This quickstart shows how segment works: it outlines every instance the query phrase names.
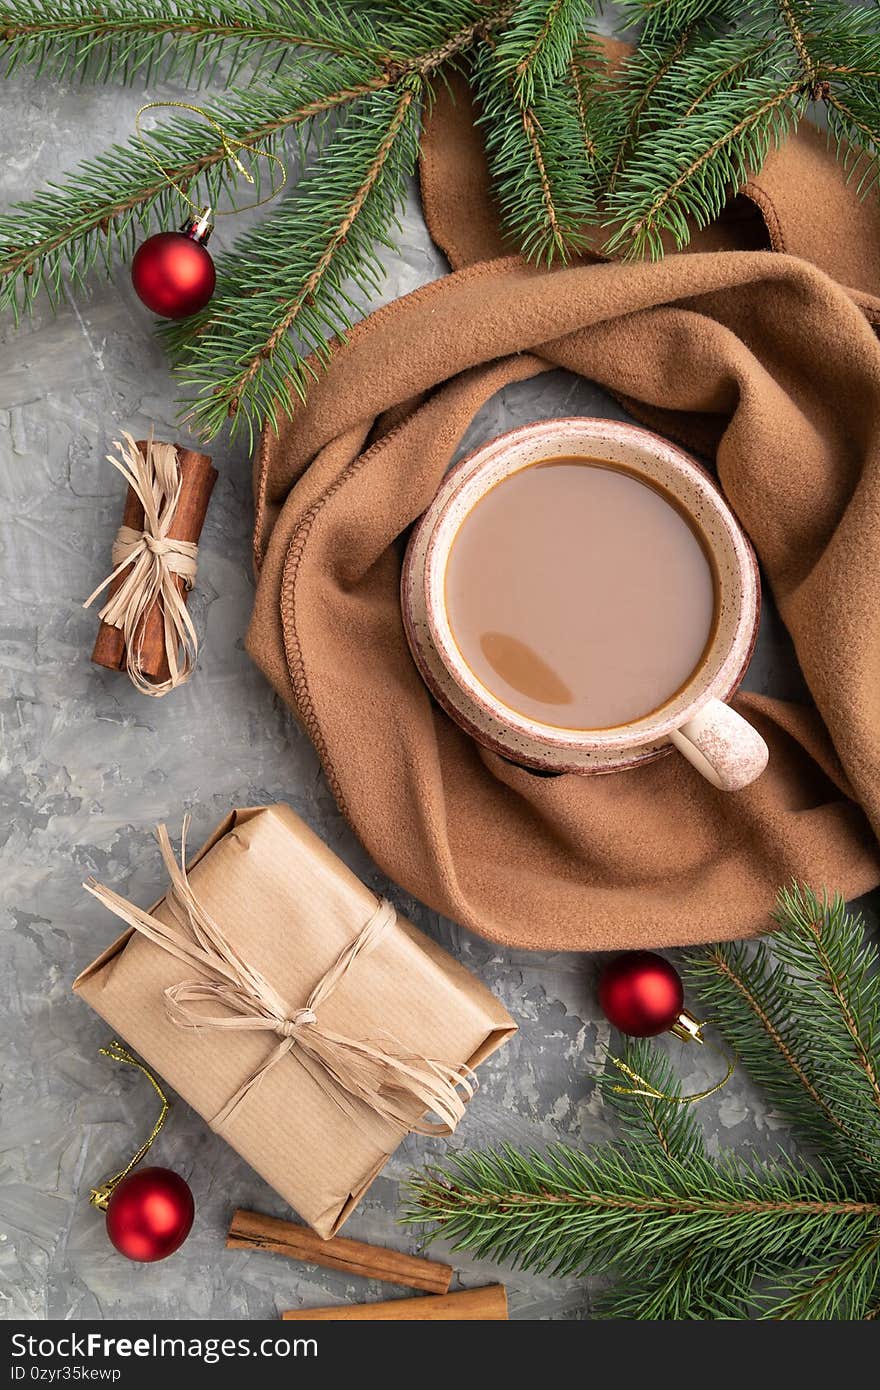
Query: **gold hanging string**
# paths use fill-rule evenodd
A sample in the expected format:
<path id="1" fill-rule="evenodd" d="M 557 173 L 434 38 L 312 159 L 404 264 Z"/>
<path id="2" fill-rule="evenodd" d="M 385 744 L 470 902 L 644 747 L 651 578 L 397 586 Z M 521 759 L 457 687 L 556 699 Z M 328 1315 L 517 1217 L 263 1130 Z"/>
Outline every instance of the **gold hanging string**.
<path id="1" fill-rule="evenodd" d="M 287 174 L 285 164 L 279 156 L 269 151 L 230 136 L 216 120 L 203 109 L 183 101 L 168 100 L 147 103 L 138 110 L 134 122 L 136 135 L 145 153 L 166 180 L 178 193 L 181 198 L 199 215 L 205 215 L 210 211 L 214 217 L 228 215 L 262 206 L 276 196 L 286 184 Z M 140 126 L 141 117 L 149 110 L 169 107 L 191 111 L 206 121 L 219 135 L 226 157 L 249 184 L 255 185 L 255 178 L 239 157 L 237 151 L 246 151 L 256 157 L 262 157 L 280 169 L 280 180 L 267 195 L 254 202 L 223 211 L 219 211 L 193 201 L 179 182 L 170 175 L 149 145 Z"/>
<path id="2" fill-rule="evenodd" d="M 731 1050 L 732 1055 L 728 1062 L 726 1074 L 721 1080 L 704 1090 L 683 1096 L 668 1093 L 659 1089 L 629 1066 L 625 1061 L 610 1053 L 609 1058 L 616 1068 L 633 1083 L 631 1087 L 616 1083 L 609 1088 L 617 1094 L 664 1101 L 675 1104 L 686 1105 L 704 1100 L 721 1090 L 729 1081 L 736 1067 L 737 1055 Z M 700 1024 L 701 1030 L 710 1024 L 708 1020 Z"/>
<path id="3" fill-rule="evenodd" d="M 161 1111 L 149 1136 L 124 1168 L 119 1172 L 106 1180 L 90 1192 L 90 1203 L 101 1210 L 106 1210 L 113 1191 L 116 1187 L 143 1159 L 164 1126 L 170 1107 L 169 1103 L 155 1076 L 149 1071 L 147 1067 L 128 1052 L 119 1041 L 114 1039 L 107 1047 L 100 1048 L 99 1052 L 115 1061 L 136 1068 L 148 1079 L 158 1095 L 161 1102 Z"/>

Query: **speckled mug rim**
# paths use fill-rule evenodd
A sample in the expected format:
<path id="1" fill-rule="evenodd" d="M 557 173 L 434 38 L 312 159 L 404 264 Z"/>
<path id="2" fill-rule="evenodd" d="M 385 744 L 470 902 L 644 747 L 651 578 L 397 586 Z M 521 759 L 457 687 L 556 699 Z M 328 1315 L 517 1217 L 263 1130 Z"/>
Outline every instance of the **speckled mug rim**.
<path id="1" fill-rule="evenodd" d="M 662 739 L 691 719 L 712 698 L 728 699 L 744 672 L 754 643 L 759 614 L 759 579 L 754 551 L 713 479 L 696 459 L 652 431 L 628 423 L 590 417 L 561 417 L 520 426 L 485 443 L 449 471 L 435 500 L 419 524 L 429 529 L 422 580 L 429 637 L 450 677 L 473 705 L 514 732 L 549 749 L 613 753 Z M 547 725 L 525 715 L 498 699 L 467 665 L 452 632 L 445 604 L 445 572 L 453 540 L 475 504 L 499 481 L 553 454 L 560 457 L 583 455 L 620 463 L 666 486 L 689 517 L 712 558 L 716 588 L 716 627 L 705 656 L 685 686 L 658 710 L 610 729 L 584 730 Z M 692 498 L 709 510 L 714 522 L 714 534 L 708 534 Z M 623 459 L 606 458 L 602 448 L 636 453 Z M 640 465 L 639 452 L 650 459 L 662 476 Z M 685 482 L 691 497 L 682 497 L 671 481 Z M 524 458 L 524 451 L 539 443 L 541 452 Z M 734 620 L 724 623 L 733 606 Z"/>

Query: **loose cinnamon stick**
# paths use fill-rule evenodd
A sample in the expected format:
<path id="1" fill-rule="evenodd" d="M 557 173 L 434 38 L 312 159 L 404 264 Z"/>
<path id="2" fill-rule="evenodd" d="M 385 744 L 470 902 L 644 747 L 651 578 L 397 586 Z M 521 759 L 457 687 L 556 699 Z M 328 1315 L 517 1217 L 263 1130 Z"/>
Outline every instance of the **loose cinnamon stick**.
<path id="1" fill-rule="evenodd" d="M 102 621 L 100 624 L 92 655 L 92 661 L 109 669 L 119 670 L 123 668 L 125 653 L 125 644 L 122 630 Z M 144 526 L 144 509 L 136 493 L 128 486 L 121 524 L 141 532 Z M 124 581 L 126 572 L 124 570 L 107 588 L 107 600 L 116 594 Z M 137 441 L 138 448 L 145 454 L 146 446 L 145 441 Z"/>
<path id="2" fill-rule="evenodd" d="M 227 1248 L 264 1250 L 345 1272 L 435 1294 L 444 1294 L 448 1290 L 454 1270 L 449 1265 L 343 1237 L 335 1237 L 324 1240 L 306 1227 L 259 1213 L 238 1209 L 232 1217 L 226 1243 Z"/>
<path id="3" fill-rule="evenodd" d="M 181 477 L 181 493 L 168 534 L 170 538 L 198 542 L 204 523 L 211 494 L 218 474 L 212 465 L 211 456 L 177 446 Z M 164 619 L 161 604 L 157 602 L 144 619 L 142 632 L 136 635 L 140 639 L 143 670 L 148 676 L 158 681 L 168 679 L 169 669 L 165 648 Z M 92 654 L 92 661 L 111 669 L 122 669 L 126 657 L 122 631 L 102 622 Z M 123 515 L 123 524 L 142 531 L 144 523 L 143 509 L 134 493 L 129 488 Z M 184 578 L 175 575 L 175 583 L 185 602 L 187 593 Z M 109 589 L 110 594 L 115 593 L 125 578 L 124 571 Z M 138 441 L 138 448 L 146 455 L 146 441 Z"/>
<path id="4" fill-rule="evenodd" d="M 282 1320 L 508 1320 L 506 1289 L 502 1285 L 496 1285 L 468 1291 L 366 1304 L 344 1305 L 314 1309 L 300 1309 L 282 1312 Z"/>

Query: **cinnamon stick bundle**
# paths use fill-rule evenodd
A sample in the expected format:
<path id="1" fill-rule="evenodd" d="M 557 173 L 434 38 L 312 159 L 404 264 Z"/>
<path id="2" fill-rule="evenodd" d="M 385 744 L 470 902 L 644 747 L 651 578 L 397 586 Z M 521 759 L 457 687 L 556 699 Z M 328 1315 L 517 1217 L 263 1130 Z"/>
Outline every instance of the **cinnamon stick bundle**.
<path id="1" fill-rule="evenodd" d="M 218 475 L 209 455 L 177 446 L 181 480 L 180 496 L 168 534 L 170 539 L 198 542 L 204 523 L 212 491 Z M 138 632 L 141 648 L 142 668 L 146 675 L 158 681 L 168 680 L 169 668 L 165 645 L 164 617 L 160 600 L 146 614 Z M 102 621 L 93 648 L 92 661 L 108 669 L 123 670 L 126 663 L 126 651 L 122 630 Z M 121 524 L 137 531 L 144 530 L 144 507 L 133 489 L 129 486 Z M 173 581 L 184 603 L 187 598 L 186 581 L 178 574 Z M 109 587 L 108 598 L 116 594 L 124 581 L 124 570 Z M 146 458 L 147 441 L 139 440 L 136 446 Z"/>
<path id="2" fill-rule="evenodd" d="M 441 1295 L 417 1297 L 365 1304 L 345 1305 L 315 1309 L 301 1309 L 282 1312 L 282 1320 L 508 1320 L 507 1298 L 504 1286 L 496 1285 L 483 1288 Z"/>
<path id="3" fill-rule="evenodd" d="M 259 1213 L 238 1209 L 232 1217 L 226 1243 L 227 1248 L 269 1251 L 306 1262 L 434 1294 L 445 1294 L 448 1290 L 453 1271 L 450 1265 L 343 1237 L 335 1237 L 325 1240 L 306 1227 Z"/>

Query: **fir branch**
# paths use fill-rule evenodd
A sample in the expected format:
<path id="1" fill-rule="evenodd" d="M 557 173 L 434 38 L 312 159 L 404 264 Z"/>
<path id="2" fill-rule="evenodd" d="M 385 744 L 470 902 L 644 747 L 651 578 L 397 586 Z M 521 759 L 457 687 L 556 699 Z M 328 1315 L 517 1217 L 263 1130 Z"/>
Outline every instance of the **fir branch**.
<path id="1" fill-rule="evenodd" d="M 872 75 L 861 80 L 854 77 L 848 77 L 841 95 L 836 84 L 827 91 L 824 98 L 828 114 L 829 139 L 836 145 L 838 157 L 850 180 L 855 180 L 859 195 L 864 196 L 880 182 L 880 85 Z"/>
<path id="2" fill-rule="evenodd" d="M 844 1248 L 873 1235 L 880 1216 L 880 1203 L 862 1198 L 846 1171 L 800 1169 L 786 1160 L 747 1165 L 731 1157 L 716 1166 L 697 1156 L 682 1164 L 645 1145 L 624 1151 L 605 1145 L 583 1154 L 558 1144 L 545 1154 L 520 1155 L 509 1148 L 457 1155 L 449 1164 L 413 1179 L 405 1220 L 435 1222 L 435 1232 L 459 1249 L 540 1272 L 579 1274 L 624 1270 L 637 1279 L 656 1258 L 680 1264 L 698 1247 L 712 1250 L 718 1276 L 735 1280 L 737 1269 L 775 1269 L 781 1261 L 820 1261 L 829 1249 Z"/>
<path id="3" fill-rule="evenodd" d="M 131 255 L 137 239 L 151 226 L 181 215 L 185 205 L 134 137 L 124 146 L 115 146 L 99 158 L 85 161 L 62 183 L 55 184 L 0 219 L 0 307 L 27 308 L 42 288 L 55 300 L 61 295 L 63 273 L 68 272 L 78 285 L 101 258 L 109 271 L 111 250 L 126 258 Z M 307 92 L 290 80 L 276 82 L 273 88 L 230 93 L 209 111 L 234 139 L 269 148 L 284 131 L 315 120 L 364 94 L 387 86 L 387 79 L 371 76 L 369 67 L 346 61 L 311 67 Z M 214 130 L 191 116 L 175 116 L 148 136 L 148 143 L 170 178 L 190 187 L 194 200 L 216 206 L 229 181 L 228 151 Z"/>
<path id="4" fill-rule="evenodd" d="M 241 69 L 278 68 L 299 58 L 304 51 L 367 62 L 395 78 L 408 67 L 424 72 L 449 60 L 481 34 L 493 31 L 508 19 L 514 0 L 483 7 L 478 0 L 444 0 L 440 8 L 409 9 L 405 15 L 381 16 L 376 7 L 321 0 L 117 0 L 109 0 L 97 14 L 90 0 L 36 0 L 0 0 L 0 50 L 7 54 L 6 76 L 23 63 L 59 76 L 71 71 L 103 81 L 180 77 L 189 88 L 216 79 L 223 61 L 222 81 L 231 86 Z"/>
<path id="5" fill-rule="evenodd" d="M 773 1320 L 869 1320 L 873 1316 L 871 1302 L 880 1281 L 880 1233 L 875 1233 L 851 1249 L 837 1254 L 833 1260 L 825 1262 L 818 1269 L 810 1268 L 800 1272 L 789 1282 L 784 1297 L 772 1292 L 762 1295 L 762 1302 L 769 1304 L 762 1316 Z"/>
<path id="6" fill-rule="evenodd" d="M 640 42 L 649 45 L 664 45 L 674 41 L 684 31 L 709 21 L 721 24 L 741 19 L 743 7 L 740 0 L 626 0 L 621 6 L 623 23 L 627 26 L 641 25 Z"/>
<path id="7" fill-rule="evenodd" d="M 666 1057 L 646 1043 L 631 1043 L 624 1064 L 660 1097 L 614 1094 L 615 1078 L 608 1072 L 599 1084 L 620 1115 L 625 1146 L 604 1145 L 582 1154 L 559 1144 L 543 1155 L 505 1149 L 459 1155 L 449 1164 L 415 1178 L 405 1219 L 430 1221 L 456 1248 L 553 1274 L 613 1272 L 615 1283 L 599 1300 L 596 1316 L 631 1319 L 740 1318 L 873 1320 L 880 1314 L 880 1132 L 877 1128 L 880 1026 L 880 977 L 877 951 L 865 944 L 862 923 L 839 899 L 828 901 L 797 885 L 780 894 L 771 946 L 724 945 L 699 954 L 691 974 L 707 1007 L 756 1080 L 785 1105 L 825 1155 L 810 1169 L 784 1156 L 768 1163 L 729 1157 L 710 1163 L 689 1113 L 678 1131 L 677 1088 Z"/>
<path id="8" fill-rule="evenodd" d="M 775 0 L 789 34 L 806 81 L 811 89 L 815 87 L 817 80 L 816 66 L 807 43 L 805 32 L 807 17 L 803 6 L 795 0 Z"/>
<path id="9" fill-rule="evenodd" d="M 601 1319 L 663 1321 L 719 1319 L 724 1320 L 748 1318 L 753 1302 L 754 1265 L 741 1265 L 729 1272 L 720 1272 L 711 1251 L 702 1253 L 692 1250 L 679 1260 L 657 1258 L 630 1277 L 616 1280 L 600 1294 L 594 1306 L 594 1316 Z"/>
<path id="10" fill-rule="evenodd" d="M 649 142 L 653 130 L 673 130 L 693 115 L 715 93 L 738 88 L 746 79 L 761 77 L 779 68 L 781 44 L 760 19 L 740 25 L 735 36 L 709 37 L 700 34 L 698 43 L 688 30 L 670 50 L 643 49 L 631 58 L 618 72 L 606 95 L 600 98 L 598 127 L 605 129 L 604 142 L 615 144 L 617 148 L 608 183 L 609 194 L 613 192 L 617 179 L 636 143 Z"/>
<path id="11" fill-rule="evenodd" d="M 680 249 L 690 238 L 689 220 L 703 228 L 720 214 L 731 191 L 738 190 L 763 163 L 769 150 L 799 121 L 807 101 L 800 77 L 786 81 L 772 74 L 748 80 L 731 91 L 713 92 L 692 116 L 676 124 L 672 130 L 654 130 L 649 148 L 641 148 L 625 168 L 608 204 L 609 220 L 620 224 L 606 246 L 607 252 L 658 257 L 663 253 L 663 233 L 669 233 Z"/>
<path id="12" fill-rule="evenodd" d="M 129 258 L 139 235 L 165 220 L 180 219 L 184 205 L 134 139 L 78 166 L 71 175 L 0 218 L 0 307 L 11 306 L 17 318 L 22 307 L 30 307 L 42 289 L 55 304 L 61 295 L 63 273 L 70 273 L 77 287 L 100 260 L 110 270 L 112 253 Z M 386 90 L 408 72 L 427 77 L 467 48 L 479 36 L 504 22 L 509 12 L 509 1 L 490 10 L 467 0 L 454 0 L 451 12 L 444 9 L 443 20 L 466 21 L 451 34 L 439 20 L 421 25 L 420 38 L 442 39 L 440 44 L 378 72 L 369 57 L 314 60 L 307 68 L 274 78 L 271 86 L 236 92 L 207 108 L 236 139 L 269 146 L 284 131 L 308 125 L 361 96 Z M 198 183 L 202 202 L 216 205 L 228 183 L 228 153 L 210 129 L 193 119 L 174 116 L 151 137 L 170 178 L 181 184 Z M 147 0 L 131 0 L 136 9 Z"/>
<path id="13" fill-rule="evenodd" d="M 583 36 L 575 43 L 568 65 L 566 78 L 570 86 L 584 150 L 588 162 L 598 167 L 602 154 L 597 137 L 592 127 L 591 109 L 607 77 L 607 70 L 602 53 L 592 36 Z"/>
<path id="14" fill-rule="evenodd" d="M 793 1020 L 785 1001 L 785 972 L 774 966 L 769 948 L 759 943 L 750 961 L 747 947 L 739 943 L 723 943 L 691 958 L 687 976 L 735 1048 L 743 1064 L 772 1100 L 784 1107 L 810 1140 L 824 1147 L 831 1138 L 836 1152 L 837 1141 L 827 1128 L 830 1124 L 846 1141 L 845 1152 L 849 1153 L 851 1140 L 847 1127 L 831 1110 L 811 1080 L 799 1055 L 800 1040 L 794 1031 Z M 801 1107 L 804 1096 L 810 1102 L 807 1111 Z"/>
<path id="15" fill-rule="evenodd" d="M 598 179 L 595 162 L 590 164 L 578 110 L 579 92 L 564 82 L 548 98 L 537 94 L 533 105 L 523 104 L 507 74 L 495 63 L 490 44 L 485 44 L 476 61 L 474 79 L 481 110 L 479 120 L 485 131 L 487 153 L 504 224 L 527 258 L 545 264 L 567 259 L 585 245 L 584 225 L 595 212 Z"/>
<path id="16" fill-rule="evenodd" d="M 483 44 L 474 67 L 474 81 L 480 104 L 488 157 L 496 183 L 503 221 L 529 259 L 548 264 L 566 259 L 585 245 L 584 224 L 596 212 L 600 154 L 589 121 L 589 97 L 604 77 L 604 65 L 587 24 L 595 8 L 582 0 L 518 0 L 509 22 L 494 39 Z"/>
<path id="17" fill-rule="evenodd" d="M 652 89 L 650 99 L 642 114 L 642 128 L 648 131 L 655 127 L 667 127 L 693 112 L 708 97 L 720 89 L 734 89 L 747 78 L 765 75 L 771 71 L 787 73 L 785 46 L 759 17 L 739 24 L 735 33 L 715 36 L 699 31 L 672 64 L 667 65 Z"/>
<path id="18" fill-rule="evenodd" d="M 872 79 L 880 77 L 880 17 L 877 7 L 845 7 L 833 0 L 833 3 L 815 3 L 811 9 L 808 39 L 811 56 L 824 76 L 837 74 Z"/>
<path id="19" fill-rule="evenodd" d="M 825 1022 L 834 1038 L 832 1048 L 823 1049 L 829 1063 L 838 1061 L 844 1069 L 842 1090 L 864 1099 L 849 1111 L 863 1118 L 873 1145 L 880 1151 L 880 978 L 877 952 L 864 944 L 864 925 L 858 914 L 849 912 L 841 896 L 819 900 L 809 888 L 796 883 L 780 892 L 775 918 L 779 928 L 773 944 L 776 957 L 789 968 L 791 992 L 810 1012 L 811 1021 L 817 1032 Z"/>
<path id="20" fill-rule="evenodd" d="M 294 192 L 280 204 L 273 218 L 250 231 L 218 265 L 218 286 L 212 303 L 198 316 L 162 330 L 186 386 L 197 391 L 189 417 L 204 436 L 210 438 L 230 416 L 234 427 L 244 425 L 251 435 L 264 418 L 276 423 L 304 393 L 318 363 L 329 357 L 328 339 L 343 335 L 357 313 L 352 288 L 367 296 L 376 290 L 383 272 L 376 255 L 376 245 L 390 245 L 390 233 L 417 155 L 420 80 L 411 74 L 392 88 L 353 105 L 320 162 L 310 165 Z M 257 263 L 261 268 L 258 284 L 252 270 Z"/>
<path id="21" fill-rule="evenodd" d="M 570 64 L 576 47 L 584 39 L 589 23 L 595 16 L 595 4 L 590 0 L 518 0 L 508 23 L 499 35 L 494 51 L 497 68 L 511 83 L 518 103 L 525 108 L 533 106 L 538 95 L 546 97 Z"/>
<path id="22" fill-rule="evenodd" d="M 693 227 L 712 219 L 812 99 L 825 100 L 830 138 L 862 194 L 880 177 L 880 44 L 875 7 L 846 7 L 837 0 L 763 0 L 745 9 L 733 0 L 640 0 L 628 9 L 643 22 L 641 49 L 609 83 L 594 43 L 592 0 L 443 0 L 421 7 L 394 0 L 108 0 L 96 14 L 85 0 L 0 0 L 0 48 L 9 66 L 117 80 L 176 75 L 190 86 L 216 78 L 227 86 L 236 69 L 263 69 L 267 88 L 229 93 L 231 133 L 250 141 L 272 141 L 289 129 L 309 137 L 328 112 L 411 85 L 415 92 L 456 65 L 472 75 L 504 226 L 528 258 L 550 265 L 586 246 L 585 224 L 598 218 L 606 171 L 610 170 L 610 196 L 602 212 L 617 223 L 608 250 L 659 255 L 668 236 L 683 247 Z M 335 264 L 345 265 L 361 290 L 376 284 L 375 248 L 355 233 L 358 226 L 373 227 L 380 242 L 393 224 L 389 209 L 371 188 L 359 208 L 355 196 L 370 167 L 346 144 L 332 176 L 356 201 L 352 236 L 363 262 L 346 253 L 345 204 L 336 204 L 338 241 L 326 225 L 315 238 L 314 206 L 300 228 L 285 221 L 281 206 L 268 214 L 272 232 L 252 243 L 250 259 L 228 259 L 230 306 L 244 300 L 248 342 L 236 342 L 241 362 L 231 362 L 214 311 L 168 332 L 175 354 L 193 370 L 201 423 L 214 430 L 224 409 L 245 412 L 290 405 L 314 367 L 286 343 L 288 328 L 323 359 L 328 351 L 320 331 L 342 333 L 356 310 L 335 280 Z M 76 290 L 96 263 L 131 254 L 136 234 L 179 212 L 179 201 L 128 146 L 116 146 L 0 220 L 0 304 L 29 305 L 42 287 L 57 301 L 68 273 Z M 213 204 L 229 186 L 226 154 L 206 130 L 173 121 L 154 137 L 170 176 L 193 182 Z M 271 249 L 281 233 L 293 248 L 297 274 L 282 276 Z M 267 270 L 276 292 L 271 307 L 261 294 Z M 279 375 L 286 363 L 294 370 L 290 390 Z M 340 73 L 331 91 L 325 79 L 334 65 Z"/>
<path id="23" fill-rule="evenodd" d="M 402 128 L 410 113 L 410 107 L 417 94 L 412 87 L 404 87 L 399 96 L 388 128 L 354 196 L 344 210 L 343 216 L 329 237 L 317 262 L 265 342 L 245 367 L 228 398 L 229 409 L 235 414 L 241 398 L 256 374 L 262 362 L 276 351 L 281 340 L 294 324 L 304 305 L 315 300 L 339 250 L 346 242 L 368 199 L 376 187 Z"/>
<path id="24" fill-rule="evenodd" d="M 693 1156 L 706 1157 L 704 1142 L 690 1105 L 680 1102 L 681 1087 L 668 1058 L 648 1041 L 628 1039 L 619 1060 L 614 1057 L 610 1059 L 613 1070 L 607 1070 L 598 1078 L 603 1098 L 618 1118 L 621 1138 L 627 1142 L 643 1144 L 647 1140 L 656 1140 L 668 1158 L 686 1162 Z M 632 1074 L 644 1080 L 658 1095 L 633 1094 Z M 629 1076 L 621 1070 L 620 1062 L 628 1070 Z"/>
<path id="25" fill-rule="evenodd" d="M 612 194 L 618 178 L 638 138 L 644 116 L 656 89 L 687 49 L 693 30 L 689 26 L 684 28 L 666 48 L 658 49 L 644 43 L 620 68 L 605 103 L 613 121 L 618 125 L 615 142 L 616 152 L 608 180 L 607 191 Z"/>
<path id="26" fill-rule="evenodd" d="M 693 55 L 692 63 L 683 65 L 684 71 L 675 70 L 673 76 L 680 99 L 686 96 L 689 103 L 678 119 L 688 119 L 702 103 L 716 91 L 734 87 L 745 79 L 757 76 L 770 65 L 772 53 L 776 44 L 775 39 L 758 32 L 743 50 L 741 41 L 742 36 L 735 40 L 725 38 L 705 45 Z M 687 80 L 693 73 L 698 79 L 691 86 Z"/>
<path id="27" fill-rule="evenodd" d="M 182 76 L 188 86 L 212 80 L 221 59 L 233 65 L 227 83 L 242 66 L 255 67 L 267 62 L 277 64 L 298 48 L 380 63 L 388 53 L 380 35 L 364 15 L 354 16 L 336 5 L 309 0 L 171 0 L 110 0 L 98 11 L 90 0 L 0 0 L 0 40 L 8 53 L 6 76 L 22 64 L 34 65 L 38 74 L 48 70 L 60 76 L 71 70 L 103 80 L 149 80 L 161 70 L 163 77 Z"/>
<path id="28" fill-rule="evenodd" d="M 807 890 L 796 887 L 780 896 L 777 919 L 780 927 L 770 942 L 753 947 L 729 942 L 692 956 L 687 976 L 752 1077 L 776 1107 L 789 1116 L 804 1137 L 830 1161 L 857 1165 L 875 1181 L 880 1167 L 880 1127 L 877 1123 L 876 1093 L 878 1018 L 880 1011 L 880 981 L 876 976 L 877 953 L 863 944 L 861 920 L 838 901 L 823 906 Z"/>

